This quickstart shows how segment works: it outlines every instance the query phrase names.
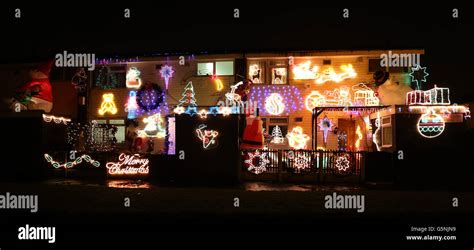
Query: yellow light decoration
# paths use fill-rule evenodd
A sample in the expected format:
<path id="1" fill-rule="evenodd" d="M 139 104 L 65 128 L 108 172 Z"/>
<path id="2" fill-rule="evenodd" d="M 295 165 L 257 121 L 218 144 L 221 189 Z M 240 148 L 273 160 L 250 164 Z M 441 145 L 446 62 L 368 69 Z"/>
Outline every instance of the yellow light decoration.
<path id="1" fill-rule="evenodd" d="M 276 93 L 272 93 L 266 98 L 265 103 L 265 108 L 268 113 L 272 115 L 279 115 L 283 113 L 285 109 L 285 105 L 283 102 L 283 98 L 280 94 Z"/>
<path id="2" fill-rule="evenodd" d="M 143 123 L 147 124 L 143 130 L 138 130 L 137 132 L 139 137 L 150 137 L 163 138 L 166 136 L 166 132 L 164 128 L 163 127 L 163 120 L 160 114 L 156 114 L 154 115 L 153 115 L 143 119 Z"/>
<path id="3" fill-rule="evenodd" d="M 303 131 L 302 127 L 298 126 L 297 126 L 293 128 L 291 132 L 287 134 L 288 141 L 290 146 L 291 147 L 298 150 L 299 149 L 304 149 L 306 148 L 306 144 L 307 142 L 310 138 L 309 136 L 303 133 Z"/>
<path id="4" fill-rule="evenodd" d="M 179 115 L 185 112 L 185 108 L 181 106 L 180 106 L 178 107 L 177 107 L 173 110 L 174 112 L 175 113 Z"/>
<path id="5" fill-rule="evenodd" d="M 377 151 L 381 151 L 380 144 L 381 143 L 380 140 L 381 136 L 379 132 L 380 132 L 381 128 L 381 121 L 380 114 L 381 113 L 377 112 L 377 119 L 376 117 L 375 122 L 376 130 L 374 132 L 372 139 L 375 145 L 376 145 Z"/>
<path id="6" fill-rule="evenodd" d="M 306 109 L 312 112 L 312 110 L 316 107 L 323 106 L 326 102 L 325 97 L 317 91 L 313 91 L 306 97 L 305 102 Z"/>
<path id="7" fill-rule="evenodd" d="M 311 61 L 306 61 L 308 62 L 301 63 L 297 65 L 293 66 L 293 67 L 292 71 L 294 75 L 294 79 L 301 80 L 316 79 L 319 77 L 318 70 L 319 72 L 319 67 L 315 65 L 316 66 L 311 67 Z"/>
<path id="8" fill-rule="evenodd" d="M 221 80 L 219 79 L 215 79 L 216 87 L 217 91 L 219 91 L 219 92 L 223 90 L 224 88 L 224 86 Z"/>
<path id="9" fill-rule="evenodd" d="M 357 139 L 355 144 L 356 150 L 359 150 L 360 148 L 360 144 L 363 138 L 363 134 L 362 134 L 360 126 L 358 124 L 356 131 Z"/>
<path id="10" fill-rule="evenodd" d="M 110 93 L 105 93 L 107 94 L 103 94 L 102 98 L 103 100 L 101 106 L 98 111 L 99 116 L 100 115 L 104 115 L 105 113 L 109 113 L 113 115 L 115 115 L 117 112 L 118 111 L 114 102 L 114 94 Z"/>
<path id="11" fill-rule="evenodd" d="M 340 68 L 342 72 L 342 73 L 337 74 L 331 67 L 324 71 L 324 73 L 319 76 L 316 80 L 316 84 L 321 84 L 326 82 L 329 81 L 340 82 L 344 80 L 349 78 L 353 78 L 357 76 L 357 74 L 350 63 L 346 65 L 342 65 Z"/>

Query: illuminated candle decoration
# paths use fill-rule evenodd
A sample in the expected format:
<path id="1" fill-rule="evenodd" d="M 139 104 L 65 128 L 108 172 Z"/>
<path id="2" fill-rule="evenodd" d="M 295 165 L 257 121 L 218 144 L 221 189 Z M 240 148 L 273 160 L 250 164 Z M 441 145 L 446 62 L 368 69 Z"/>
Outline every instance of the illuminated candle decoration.
<path id="1" fill-rule="evenodd" d="M 138 105 L 136 99 L 136 91 L 133 91 L 133 90 L 129 92 L 129 95 L 128 100 L 126 104 L 125 112 L 128 112 L 127 118 L 129 119 L 133 119 L 137 118 L 137 113 Z"/>
<path id="2" fill-rule="evenodd" d="M 202 144 L 202 146 L 204 149 L 208 149 L 212 148 L 209 146 L 215 146 L 218 144 L 217 143 L 216 139 L 219 134 L 218 131 L 212 130 L 206 130 L 207 126 L 203 124 L 201 124 L 196 130 L 197 137 L 201 140 Z"/>
<path id="3" fill-rule="evenodd" d="M 253 64 L 249 66 L 249 74 L 250 78 L 252 81 L 252 83 L 261 83 L 261 70 L 258 64 Z"/>
<path id="4" fill-rule="evenodd" d="M 350 167 L 350 162 L 346 155 L 342 156 L 339 156 L 336 160 L 336 167 L 339 171 L 343 172 L 347 171 Z"/>
<path id="5" fill-rule="evenodd" d="M 143 121 L 146 125 L 144 129 L 142 130 L 138 130 L 137 132 L 139 137 L 152 137 L 163 138 L 166 136 L 166 132 L 164 128 L 163 121 L 163 120 L 160 114 L 157 114 L 153 115 L 143 119 Z"/>
<path id="6" fill-rule="evenodd" d="M 433 109 L 429 109 L 426 113 L 422 115 L 418 121 L 417 126 L 417 128 L 420 134 L 426 138 L 434 138 L 442 134 L 444 130 L 445 126 L 445 122 L 441 115 L 435 113 Z"/>
<path id="7" fill-rule="evenodd" d="M 261 115 L 271 115 L 271 113 L 267 112 L 265 102 L 268 97 L 273 94 L 279 94 L 282 98 L 281 103 L 285 104 L 284 105 L 284 111 L 280 115 L 288 115 L 293 112 L 299 111 L 303 109 L 303 99 L 299 90 L 296 86 L 290 85 L 279 86 L 271 85 L 265 86 L 253 86 L 250 91 L 249 96 L 249 103 L 256 103 Z M 276 109 L 283 108 L 277 106 Z"/>
<path id="8" fill-rule="evenodd" d="M 141 79 L 140 77 L 141 73 L 136 67 L 131 67 L 128 71 L 126 75 L 126 84 L 127 88 L 131 88 L 136 89 L 140 88 L 142 84 Z"/>
<path id="9" fill-rule="evenodd" d="M 354 104 L 358 106 L 377 106 L 381 103 L 380 102 L 379 98 L 375 95 L 375 92 L 363 83 L 359 83 L 359 84 L 352 86 L 352 88 L 354 91 Z"/>
<path id="10" fill-rule="evenodd" d="M 99 108 L 98 113 L 100 115 L 104 115 L 105 113 L 109 113 L 113 115 L 115 115 L 117 112 L 118 111 L 115 104 L 114 99 L 114 94 L 110 93 L 105 93 L 107 94 L 103 94 L 102 99 L 101 107 Z"/>
<path id="11" fill-rule="evenodd" d="M 159 71 L 161 76 L 165 81 L 165 87 L 167 91 L 169 84 L 169 79 L 172 78 L 175 71 L 174 71 L 172 66 L 167 65 L 163 65 Z"/>
<path id="12" fill-rule="evenodd" d="M 272 93 L 266 98 L 265 103 L 265 108 L 268 114 L 275 115 L 279 115 L 283 113 L 285 109 L 285 105 L 283 102 L 283 98 L 280 94 L 276 93 Z"/>
<path id="13" fill-rule="evenodd" d="M 241 101 L 241 97 L 240 95 L 235 93 L 236 89 L 241 85 L 244 83 L 241 81 L 235 84 L 236 85 L 231 85 L 231 91 L 225 94 L 226 97 L 228 101 L 233 102 L 239 102 Z"/>
<path id="14" fill-rule="evenodd" d="M 144 158 L 138 154 L 132 154 L 121 153 L 118 158 L 118 162 L 108 162 L 106 165 L 107 170 L 109 175 L 145 175 L 149 173 L 149 160 L 146 158 Z"/>
<path id="15" fill-rule="evenodd" d="M 71 162 L 67 162 L 63 164 L 60 163 L 56 161 L 48 154 L 44 154 L 44 156 L 45 160 L 49 163 L 55 168 L 71 168 L 83 162 L 83 160 L 88 163 L 95 167 L 99 167 L 100 166 L 100 162 L 93 160 L 90 156 L 85 154 L 77 158 L 73 161 Z"/>
<path id="16" fill-rule="evenodd" d="M 324 118 L 320 119 L 320 121 L 318 125 L 319 129 L 323 132 L 323 141 L 325 145 L 327 142 L 328 131 L 332 131 L 334 125 L 330 119 L 326 116 Z"/>
<path id="17" fill-rule="evenodd" d="M 419 90 L 421 89 L 421 84 L 426 82 L 429 75 L 426 70 L 426 67 L 421 67 L 418 63 L 416 66 L 411 68 L 411 71 L 409 75 L 411 77 L 412 81 L 416 83 L 416 89 Z"/>
<path id="18" fill-rule="evenodd" d="M 435 84 L 434 88 L 426 91 L 418 90 L 411 91 L 407 93 L 406 98 L 406 104 L 409 105 L 450 105 L 449 88 L 438 88 Z"/>
<path id="19" fill-rule="evenodd" d="M 298 169 L 298 170 L 302 170 L 307 169 L 310 167 L 310 161 L 311 163 L 310 157 L 302 154 L 298 154 L 294 159 L 294 167 Z"/>
<path id="20" fill-rule="evenodd" d="M 221 80 L 220 79 L 216 79 L 214 80 L 216 85 L 216 89 L 219 93 L 220 92 L 224 89 L 224 86 Z"/>
<path id="21" fill-rule="evenodd" d="M 341 69 L 342 73 L 337 74 L 331 67 L 324 71 L 324 73 L 319 76 L 316 80 L 316 84 L 321 84 L 326 82 L 329 81 L 340 82 L 344 80 L 349 78 L 353 78 L 357 76 L 357 74 L 350 63 L 346 65 L 341 65 L 340 69 Z"/>
<path id="22" fill-rule="evenodd" d="M 307 142 L 310 138 L 309 136 L 303 133 L 303 129 L 299 126 L 295 126 L 290 133 L 288 133 L 286 137 L 287 137 L 289 144 L 289 146 L 295 149 L 305 149 L 306 147 Z"/>
<path id="23" fill-rule="evenodd" d="M 355 144 L 356 150 L 359 151 L 360 149 L 360 145 L 363 138 L 363 134 L 362 134 L 360 126 L 358 125 L 356 130 L 356 134 L 357 138 Z"/>
<path id="24" fill-rule="evenodd" d="M 272 131 L 272 138 L 271 143 L 280 144 L 282 144 L 284 142 L 284 138 L 282 134 L 282 132 L 279 126 L 275 126 Z"/>
<path id="25" fill-rule="evenodd" d="M 67 118 L 61 117 L 57 117 L 53 115 L 49 115 L 43 114 L 43 121 L 48 123 L 53 122 L 57 124 L 62 124 L 66 125 L 72 120 Z"/>
<path id="26" fill-rule="evenodd" d="M 311 61 L 306 61 L 308 62 L 301 63 L 293 66 L 293 67 L 292 71 L 294 75 L 294 79 L 301 80 L 317 79 L 319 77 L 318 70 L 319 72 L 319 67 L 315 65 L 311 68 Z"/>
<path id="27" fill-rule="evenodd" d="M 247 159 L 243 162 L 246 164 L 247 170 L 255 174 L 260 174 L 265 172 L 266 170 L 266 166 L 271 162 L 268 158 L 268 154 L 267 152 L 263 152 L 263 153 L 258 150 L 254 151 L 256 152 L 247 152 Z"/>

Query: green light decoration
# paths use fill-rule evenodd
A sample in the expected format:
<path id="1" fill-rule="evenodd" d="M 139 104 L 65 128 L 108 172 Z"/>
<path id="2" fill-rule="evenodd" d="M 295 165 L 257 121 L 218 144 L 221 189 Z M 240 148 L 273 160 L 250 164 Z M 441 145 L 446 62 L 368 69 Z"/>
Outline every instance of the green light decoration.
<path id="1" fill-rule="evenodd" d="M 408 75 L 410 76 L 412 81 L 415 82 L 416 82 L 416 88 L 417 90 L 421 90 L 421 83 L 426 83 L 427 79 L 427 78 L 429 75 L 426 70 L 427 67 L 421 67 L 418 63 L 416 66 L 411 68 L 412 72 Z"/>

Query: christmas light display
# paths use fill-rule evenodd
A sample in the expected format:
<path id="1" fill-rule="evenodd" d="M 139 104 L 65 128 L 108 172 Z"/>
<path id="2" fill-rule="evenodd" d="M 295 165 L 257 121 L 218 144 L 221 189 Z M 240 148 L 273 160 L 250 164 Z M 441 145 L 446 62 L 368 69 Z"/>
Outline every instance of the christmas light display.
<path id="1" fill-rule="evenodd" d="M 339 156 L 336 160 L 336 168 L 340 171 L 347 171 L 350 167 L 350 162 L 347 156 L 345 155 L 343 156 Z"/>
<path id="2" fill-rule="evenodd" d="M 125 111 L 126 112 L 128 112 L 127 118 L 129 119 L 133 119 L 137 118 L 137 113 L 138 105 L 136 100 L 136 96 L 137 92 L 132 90 L 132 91 L 129 92 L 129 96 L 126 104 Z"/>
<path id="3" fill-rule="evenodd" d="M 311 161 L 309 156 L 306 156 L 302 154 L 298 154 L 294 159 L 294 161 L 293 166 L 299 170 L 302 170 L 307 169 L 310 167 L 310 163 Z"/>
<path id="4" fill-rule="evenodd" d="M 261 74 L 261 70 L 258 64 L 253 64 L 249 66 L 249 75 L 252 82 L 253 83 L 261 83 L 261 78 L 260 80 Z"/>
<path id="5" fill-rule="evenodd" d="M 435 84 L 434 88 L 426 91 L 418 90 L 411 91 L 407 93 L 406 98 L 406 104 L 409 105 L 450 105 L 449 88 L 438 88 Z"/>
<path id="6" fill-rule="evenodd" d="M 214 107 L 210 107 L 209 110 L 208 114 L 210 114 L 215 116 L 220 113 L 219 112 L 220 107 L 218 106 L 212 106 Z"/>
<path id="7" fill-rule="evenodd" d="M 363 134 L 362 134 L 360 126 L 358 125 L 356 130 L 356 134 L 357 138 L 355 143 L 355 147 L 358 152 L 360 149 L 360 144 L 363 138 Z"/>
<path id="8" fill-rule="evenodd" d="M 118 158 L 118 162 L 110 162 L 106 163 L 106 167 L 109 175 L 145 175 L 149 173 L 149 160 L 137 154 L 129 155 L 131 154 L 121 153 Z"/>
<path id="9" fill-rule="evenodd" d="M 247 165 L 247 170 L 255 174 L 260 174 L 265 172 L 266 170 L 266 166 L 271 162 L 268 158 L 268 153 L 266 152 L 261 153 L 258 149 L 254 152 L 247 152 L 247 159 L 243 162 Z"/>
<path id="10" fill-rule="evenodd" d="M 216 141 L 217 136 L 219 135 L 218 131 L 212 130 L 208 130 L 204 129 L 208 126 L 201 124 L 196 130 L 197 137 L 202 141 L 202 145 L 204 149 L 209 149 L 211 145 L 212 146 L 216 146 L 217 142 Z"/>
<path id="11" fill-rule="evenodd" d="M 421 67 L 418 63 L 414 68 L 413 66 L 409 75 L 411 77 L 412 81 L 416 83 L 416 89 L 419 90 L 421 89 L 421 85 L 424 81 L 425 84 L 427 80 L 427 78 L 429 75 L 426 70 L 426 67 Z"/>
<path id="12" fill-rule="evenodd" d="M 160 114 L 156 114 L 154 115 L 153 115 L 143 119 L 143 121 L 146 125 L 144 129 L 142 130 L 137 130 L 138 136 L 143 137 L 152 137 L 163 138 L 166 136 L 166 132 L 163 125 L 163 120 Z"/>
<path id="13" fill-rule="evenodd" d="M 284 138 L 282 134 L 281 130 L 279 126 L 275 126 L 272 131 L 272 138 L 271 143 L 280 144 L 284 142 Z"/>
<path id="14" fill-rule="evenodd" d="M 185 112 L 185 108 L 183 107 L 177 106 L 179 107 L 177 107 L 173 110 L 174 112 L 175 113 L 179 115 Z"/>
<path id="15" fill-rule="evenodd" d="M 340 69 L 341 69 L 342 73 L 337 74 L 331 67 L 324 71 L 324 73 L 319 76 L 316 80 L 316 84 L 321 84 L 326 82 L 329 81 L 340 82 L 344 80 L 349 78 L 353 78 L 357 76 L 357 74 L 350 63 L 346 65 L 341 65 Z"/>
<path id="16" fill-rule="evenodd" d="M 137 89 L 141 87 L 142 83 L 141 78 L 140 79 L 141 72 L 135 67 L 131 67 L 128 71 L 126 75 L 126 87 L 129 88 Z"/>
<path id="17" fill-rule="evenodd" d="M 307 110 L 312 112 L 315 107 L 325 106 L 325 97 L 317 91 L 313 91 L 306 97 L 305 102 L 305 106 L 307 109 Z"/>
<path id="18" fill-rule="evenodd" d="M 169 155 L 175 155 L 176 150 L 176 146 L 175 142 L 176 140 L 176 136 L 175 117 L 168 117 L 167 136 L 168 137 L 164 140 L 168 142 L 167 145 L 167 150 L 166 150 Z"/>
<path id="19" fill-rule="evenodd" d="M 220 92 L 224 89 L 224 86 L 221 80 L 220 79 L 216 79 L 214 80 L 216 85 L 216 89 L 219 93 Z"/>
<path id="20" fill-rule="evenodd" d="M 99 107 L 98 114 L 100 115 L 104 115 L 105 113 L 109 113 L 113 115 L 115 115 L 117 112 L 118 111 L 115 104 L 114 99 L 114 94 L 110 93 L 105 93 L 107 94 L 103 94 L 102 99 L 103 99 L 102 102 L 100 109 Z"/>
<path id="21" fill-rule="evenodd" d="M 83 162 L 83 160 L 88 163 L 95 167 L 99 167 L 100 166 L 100 162 L 93 160 L 90 156 L 85 154 L 77 158 L 73 161 L 71 162 L 67 162 L 62 164 L 56 161 L 48 154 L 44 154 L 44 157 L 48 163 L 52 164 L 50 165 L 57 169 L 60 168 L 71 168 Z"/>
<path id="22" fill-rule="evenodd" d="M 424 114 L 426 113 L 431 109 L 436 113 L 441 115 L 446 115 L 454 113 L 463 113 L 465 119 L 470 118 L 470 112 L 469 107 L 460 105 L 452 104 L 454 105 L 437 105 L 433 106 L 423 105 L 410 105 L 408 108 L 410 112 L 415 112 Z"/>
<path id="23" fill-rule="evenodd" d="M 291 132 L 286 135 L 287 138 L 290 146 L 291 147 L 295 149 L 305 149 L 306 147 L 307 142 L 310 138 L 309 136 L 303 133 L 303 129 L 299 126 L 297 126 L 293 128 Z"/>
<path id="24" fill-rule="evenodd" d="M 193 116 L 198 113 L 197 108 L 196 106 L 188 106 L 186 109 L 187 110 L 183 113 L 190 115 L 191 116 Z"/>
<path id="25" fill-rule="evenodd" d="M 426 138 L 433 138 L 437 137 L 443 133 L 445 126 L 445 122 L 442 116 L 438 114 L 435 113 L 433 109 L 428 109 L 427 113 L 423 114 L 418 121 L 417 126 L 417 128 L 420 134 L 421 135 Z"/>
<path id="26" fill-rule="evenodd" d="M 359 83 L 359 84 L 352 86 L 352 90 L 354 90 L 354 105 L 361 106 L 377 106 L 381 103 L 380 102 L 379 98 L 375 95 L 375 92 L 363 83 Z"/>
<path id="27" fill-rule="evenodd" d="M 316 79 L 319 77 L 318 70 L 319 72 L 319 67 L 315 65 L 316 66 L 311 67 L 311 61 L 306 61 L 308 62 L 301 63 L 293 66 L 292 71 L 294 75 L 294 79 L 301 80 L 305 80 Z"/>
<path id="28" fill-rule="evenodd" d="M 227 100 L 233 103 L 234 102 L 239 102 L 241 101 L 241 97 L 240 95 L 235 93 L 236 90 L 239 86 L 243 84 L 243 82 L 241 81 L 235 84 L 236 85 L 231 85 L 231 91 L 225 94 Z"/>
<path id="29" fill-rule="evenodd" d="M 296 86 L 291 85 L 279 86 L 271 85 L 266 86 L 253 86 L 250 91 L 249 96 L 249 101 L 252 103 L 257 103 L 257 107 L 259 108 L 261 115 L 267 115 L 272 114 L 267 111 L 266 107 L 265 102 L 270 95 L 274 94 L 278 94 L 283 98 L 280 103 L 284 104 L 284 111 L 279 115 L 288 115 L 293 112 L 301 110 L 303 107 L 303 99 L 299 90 Z M 279 106 L 276 104 L 275 108 L 270 111 L 280 111 L 283 106 Z"/>
<path id="30" fill-rule="evenodd" d="M 158 113 L 165 114 L 169 114 L 169 109 L 168 104 L 166 100 L 165 92 L 156 84 L 146 84 L 137 91 L 136 98 L 137 103 L 138 107 L 137 112 L 137 116 L 149 116 Z"/>
<path id="31" fill-rule="evenodd" d="M 286 76 L 287 72 L 285 71 L 288 69 L 284 68 L 273 68 L 272 72 L 273 76 L 272 84 L 285 84 L 286 82 Z"/>
<path id="32" fill-rule="evenodd" d="M 219 107 L 219 113 L 224 115 L 225 116 L 230 115 L 232 113 L 232 109 L 230 107 L 222 106 L 223 107 Z"/>
<path id="33" fill-rule="evenodd" d="M 183 92 L 182 97 L 179 101 L 178 107 L 179 106 L 197 106 L 195 97 L 194 88 L 192 82 L 190 81 L 185 87 Z"/>
<path id="34" fill-rule="evenodd" d="M 74 75 L 71 80 L 71 83 L 75 88 L 77 90 L 80 92 L 84 92 L 86 90 L 87 82 L 87 75 L 84 68 L 79 68 Z"/>
<path id="35" fill-rule="evenodd" d="M 381 119 L 380 114 L 381 113 L 377 112 L 377 119 L 376 117 L 375 122 L 376 130 L 374 132 L 372 139 L 375 145 L 376 145 L 377 151 L 381 151 L 380 147 L 381 141 L 380 143 L 381 134 L 380 136 L 381 130 L 380 132 L 381 124 Z"/>
<path id="36" fill-rule="evenodd" d="M 319 129 L 323 132 L 323 141 L 325 145 L 327 142 L 327 140 L 328 132 L 333 130 L 334 125 L 330 119 L 326 116 L 324 118 L 320 119 L 320 121 L 318 125 Z"/>
<path id="37" fill-rule="evenodd" d="M 165 88 L 167 91 L 169 84 L 169 79 L 173 77 L 173 75 L 175 72 L 173 69 L 173 67 L 168 65 L 163 65 L 159 71 L 161 76 L 165 81 Z"/>
<path id="38" fill-rule="evenodd" d="M 63 123 L 62 124 L 66 125 L 72 120 L 67 118 L 61 117 L 57 117 L 53 115 L 47 115 L 43 114 L 43 121 L 46 122 L 53 122 L 57 124 Z"/>
<path id="39" fill-rule="evenodd" d="M 94 85 L 102 89 L 114 89 L 120 87 L 120 84 L 115 73 L 109 73 L 109 68 L 104 66 L 103 65 L 99 72 Z"/>
<path id="40" fill-rule="evenodd" d="M 200 118 L 205 119 L 207 118 L 208 111 L 204 109 L 203 109 L 199 111 L 198 114 L 200 117 Z"/>
<path id="41" fill-rule="evenodd" d="M 280 94 L 276 93 L 271 93 L 265 100 L 265 108 L 268 114 L 275 115 L 279 115 L 283 113 L 285 109 L 285 105 L 283 102 L 283 98 Z"/>

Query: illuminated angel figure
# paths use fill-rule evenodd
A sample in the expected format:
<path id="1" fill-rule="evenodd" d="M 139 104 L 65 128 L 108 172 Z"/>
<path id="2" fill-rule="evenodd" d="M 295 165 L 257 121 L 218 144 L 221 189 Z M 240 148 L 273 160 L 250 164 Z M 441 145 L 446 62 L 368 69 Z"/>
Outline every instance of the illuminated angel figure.
<path id="1" fill-rule="evenodd" d="M 166 133 L 164 128 L 163 127 L 163 120 L 160 114 L 156 114 L 149 117 L 143 119 L 143 122 L 147 124 L 143 130 L 139 130 L 138 132 L 140 136 L 153 137 L 162 138 L 166 136 Z"/>
<path id="2" fill-rule="evenodd" d="M 205 149 L 209 148 L 209 146 L 217 144 L 216 143 L 216 137 L 220 134 L 216 131 L 214 130 L 204 130 L 207 126 L 203 124 L 201 124 L 196 131 L 198 138 L 202 141 L 203 145 L 204 150 Z"/>

